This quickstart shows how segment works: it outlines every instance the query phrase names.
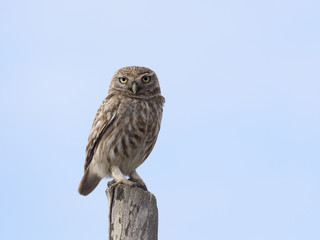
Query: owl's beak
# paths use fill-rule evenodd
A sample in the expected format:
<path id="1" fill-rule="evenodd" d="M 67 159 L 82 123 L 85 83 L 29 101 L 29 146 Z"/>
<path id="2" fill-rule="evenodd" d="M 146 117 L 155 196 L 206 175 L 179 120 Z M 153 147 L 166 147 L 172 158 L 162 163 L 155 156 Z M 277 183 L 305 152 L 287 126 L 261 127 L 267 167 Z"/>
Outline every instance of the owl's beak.
<path id="1" fill-rule="evenodd" d="M 138 89 L 137 82 L 133 82 L 132 87 L 132 91 L 135 95 L 137 93 Z"/>

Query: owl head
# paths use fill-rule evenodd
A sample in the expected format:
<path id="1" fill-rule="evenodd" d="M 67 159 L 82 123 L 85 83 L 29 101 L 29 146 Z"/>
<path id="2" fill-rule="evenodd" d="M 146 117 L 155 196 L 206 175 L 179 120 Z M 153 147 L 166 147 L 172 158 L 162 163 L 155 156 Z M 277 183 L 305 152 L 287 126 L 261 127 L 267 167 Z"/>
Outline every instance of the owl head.
<path id="1" fill-rule="evenodd" d="M 132 66 L 124 67 L 120 69 L 114 74 L 110 85 L 109 92 L 110 93 L 114 92 L 121 93 L 125 95 L 135 97 L 152 96 L 160 93 L 160 88 L 159 84 L 158 79 L 154 71 L 144 67 Z"/>

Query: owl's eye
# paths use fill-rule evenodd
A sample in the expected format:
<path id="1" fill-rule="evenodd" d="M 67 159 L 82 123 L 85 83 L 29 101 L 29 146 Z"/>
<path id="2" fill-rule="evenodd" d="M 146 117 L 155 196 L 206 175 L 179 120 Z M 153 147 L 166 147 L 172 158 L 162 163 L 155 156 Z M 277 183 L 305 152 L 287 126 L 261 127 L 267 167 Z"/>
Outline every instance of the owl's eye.
<path id="1" fill-rule="evenodd" d="M 119 80 L 119 82 L 123 84 L 127 83 L 128 79 L 125 77 L 120 77 Z"/>
<path id="2" fill-rule="evenodd" d="M 148 76 L 144 76 L 143 78 L 142 76 L 142 80 L 145 84 L 146 83 L 150 82 L 151 78 Z"/>

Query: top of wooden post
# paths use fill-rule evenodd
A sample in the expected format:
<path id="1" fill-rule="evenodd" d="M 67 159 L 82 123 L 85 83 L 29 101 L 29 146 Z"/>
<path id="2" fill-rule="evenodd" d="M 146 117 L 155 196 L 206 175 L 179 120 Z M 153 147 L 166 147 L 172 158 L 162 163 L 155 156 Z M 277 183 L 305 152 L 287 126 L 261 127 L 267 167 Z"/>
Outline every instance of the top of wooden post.
<path id="1" fill-rule="evenodd" d="M 109 240 L 157 240 L 158 226 L 158 210 L 155 196 L 149 192 L 137 187 L 133 187 L 121 184 L 118 184 L 117 186 L 109 188 L 106 191 L 109 203 Z"/>

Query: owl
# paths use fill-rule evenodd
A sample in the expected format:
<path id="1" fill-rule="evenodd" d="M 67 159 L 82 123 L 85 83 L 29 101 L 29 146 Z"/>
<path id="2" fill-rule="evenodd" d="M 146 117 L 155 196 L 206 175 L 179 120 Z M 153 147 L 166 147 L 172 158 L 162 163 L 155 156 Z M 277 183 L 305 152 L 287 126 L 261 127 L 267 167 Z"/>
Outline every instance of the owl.
<path id="1" fill-rule="evenodd" d="M 112 185 L 121 183 L 132 186 L 139 186 L 146 189 L 146 185 L 137 172 L 136 169 L 144 162 L 151 152 L 156 142 L 160 127 L 165 99 L 161 94 L 159 82 L 155 72 L 147 68 L 143 67 L 132 66 L 121 68 L 113 75 L 109 89 L 108 95 L 103 101 L 96 114 L 88 139 L 84 169 L 84 175 L 79 185 L 78 192 L 82 195 L 87 195 L 93 191 L 99 183 L 102 178 L 114 178 Z M 129 175 L 129 179 L 125 178 Z"/>

